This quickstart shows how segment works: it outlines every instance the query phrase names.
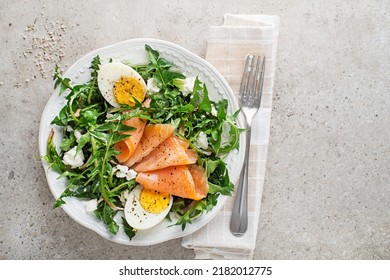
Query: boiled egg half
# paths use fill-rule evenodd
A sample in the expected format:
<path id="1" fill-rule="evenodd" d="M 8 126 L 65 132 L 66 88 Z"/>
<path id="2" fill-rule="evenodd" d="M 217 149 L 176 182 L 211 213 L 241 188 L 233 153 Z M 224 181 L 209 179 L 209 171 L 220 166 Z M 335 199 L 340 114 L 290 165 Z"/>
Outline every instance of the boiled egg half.
<path id="1" fill-rule="evenodd" d="M 143 188 L 141 185 L 137 185 L 130 193 L 127 198 L 125 205 L 124 212 L 125 218 L 128 224 L 132 227 L 138 230 L 142 230 L 147 229 L 153 227 L 162 221 L 166 216 L 172 207 L 173 199 L 172 195 L 163 193 L 156 191 Z"/>
<path id="2" fill-rule="evenodd" d="M 145 98 L 146 88 L 146 84 L 142 77 L 131 67 L 122 63 L 114 62 L 101 65 L 98 74 L 98 86 L 101 93 L 107 102 L 114 107 L 118 107 L 122 104 L 127 104 L 131 106 L 135 105 L 135 98 L 141 103 Z"/>

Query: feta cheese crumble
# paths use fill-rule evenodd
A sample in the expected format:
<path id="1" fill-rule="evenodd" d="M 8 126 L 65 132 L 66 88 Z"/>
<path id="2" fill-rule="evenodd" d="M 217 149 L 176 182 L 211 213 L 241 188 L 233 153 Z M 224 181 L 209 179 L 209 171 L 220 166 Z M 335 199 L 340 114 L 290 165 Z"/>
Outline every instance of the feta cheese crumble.
<path id="1" fill-rule="evenodd" d="M 188 96 L 191 92 L 192 93 L 194 88 L 196 77 L 188 77 L 190 78 L 186 78 L 185 81 L 184 85 L 182 89 L 182 93 L 184 97 Z"/>
<path id="2" fill-rule="evenodd" d="M 137 177 L 137 172 L 132 169 L 130 169 L 126 166 L 118 164 L 119 165 L 117 165 L 113 167 L 113 172 L 117 178 L 126 178 L 127 180 L 131 180 Z"/>
<path id="3" fill-rule="evenodd" d="M 195 144 L 198 148 L 205 150 L 208 148 L 208 142 L 206 133 L 205 133 L 202 131 L 201 131 L 198 136 Z"/>
<path id="4" fill-rule="evenodd" d="M 77 146 L 76 146 L 64 153 L 63 159 L 63 163 L 67 165 L 70 165 L 72 169 L 74 169 L 78 167 L 81 167 L 84 163 L 84 155 L 81 149 L 77 154 Z"/>
<path id="5" fill-rule="evenodd" d="M 217 117 L 218 112 L 217 111 L 214 105 L 212 105 L 211 110 L 211 115 L 215 117 Z"/>
<path id="6" fill-rule="evenodd" d="M 128 198 L 130 194 L 130 191 L 127 189 L 121 193 L 120 198 L 119 198 L 123 205 L 125 205 Z"/>
<path id="7" fill-rule="evenodd" d="M 149 94 L 152 94 L 157 93 L 161 90 L 160 89 L 156 84 L 153 78 L 149 78 L 147 81 L 146 88 Z"/>
<path id="8" fill-rule="evenodd" d="M 114 117 L 114 114 L 108 113 L 106 113 L 106 117 L 107 119 L 110 118 Z"/>
<path id="9" fill-rule="evenodd" d="M 76 139 L 77 142 L 79 142 L 79 141 L 82 136 L 81 132 L 77 130 L 74 130 L 74 135 Z"/>

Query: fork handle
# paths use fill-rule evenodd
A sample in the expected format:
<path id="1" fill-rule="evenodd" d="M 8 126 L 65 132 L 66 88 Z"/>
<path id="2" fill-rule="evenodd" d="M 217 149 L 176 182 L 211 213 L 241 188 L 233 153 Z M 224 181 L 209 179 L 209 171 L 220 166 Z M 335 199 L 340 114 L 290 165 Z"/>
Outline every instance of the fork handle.
<path id="1" fill-rule="evenodd" d="M 247 231 L 248 223 L 248 175 L 249 153 L 251 133 L 251 129 L 249 127 L 246 133 L 246 142 L 245 157 L 243 166 L 240 174 L 236 196 L 234 202 L 230 224 L 230 229 L 233 235 L 238 236 L 242 236 Z"/>

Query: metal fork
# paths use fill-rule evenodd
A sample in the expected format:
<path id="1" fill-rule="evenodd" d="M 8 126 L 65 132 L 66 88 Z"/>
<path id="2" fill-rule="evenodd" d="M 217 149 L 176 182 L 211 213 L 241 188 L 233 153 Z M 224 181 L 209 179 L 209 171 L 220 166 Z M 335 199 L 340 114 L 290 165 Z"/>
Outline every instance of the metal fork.
<path id="1" fill-rule="evenodd" d="M 245 160 L 240 175 L 239 182 L 235 199 L 232 214 L 230 225 L 230 229 L 233 235 L 238 236 L 242 236 L 247 231 L 248 223 L 248 170 L 249 156 L 251 133 L 252 119 L 260 108 L 264 78 L 265 66 L 266 57 L 261 61 L 260 57 L 256 57 L 252 55 L 248 55 L 246 61 L 240 88 L 239 97 L 240 105 L 245 117 L 246 125 L 246 139 Z"/>

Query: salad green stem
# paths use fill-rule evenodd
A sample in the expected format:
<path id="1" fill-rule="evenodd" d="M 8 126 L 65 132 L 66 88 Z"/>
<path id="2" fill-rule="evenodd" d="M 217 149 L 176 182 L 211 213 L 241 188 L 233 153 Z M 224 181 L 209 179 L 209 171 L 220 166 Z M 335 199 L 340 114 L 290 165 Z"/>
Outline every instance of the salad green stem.
<path id="1" fill-rule="evenodd" d="M 87 103 L 89 104 L 91 103 L 91 99 L 94 92 L 95 87 L 96 79 L 92 79 L 91 86 L 90 86 L 88 95 L 87 99 Z"/>
<path id="2" fill-rule="evenodd" d="M 112 189 L 111 192 L 115 193 L 119 191 L 125 187 L 127 187 L 128 183 L 129 182 L 125 182 L 121 184 Z"/>
<path id="3" fill-rule="evenodd" d="M 110 200 L 106 186 L 107 186 L 105 179 L 104 181 L 105 168 L 108 156 L 108 152 L 110 147 L 111 147 L 111 139 L 107 145 L 104 156 L 103 161 L 102 159 L 100 178 L 100 188 L 102 196 L 105 201 L 110 207 L 111 209 L 116 210 L 117 208 Z"/>

